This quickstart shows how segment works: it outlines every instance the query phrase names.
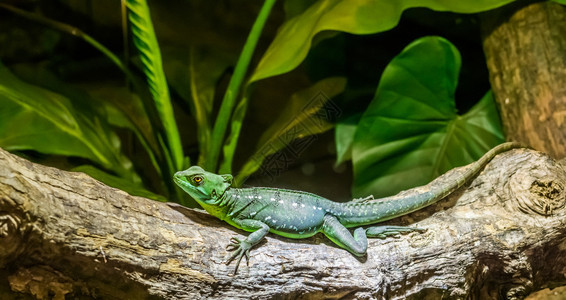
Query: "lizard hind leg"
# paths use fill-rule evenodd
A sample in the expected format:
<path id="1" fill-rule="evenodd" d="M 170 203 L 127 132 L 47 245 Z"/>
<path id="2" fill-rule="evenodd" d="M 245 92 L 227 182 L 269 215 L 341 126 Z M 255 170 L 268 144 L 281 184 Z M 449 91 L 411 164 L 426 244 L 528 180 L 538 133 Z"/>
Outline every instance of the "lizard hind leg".
<path id="1" fill-rule="evenodd" d="M 418 228 L 414 227 L 398 226 L 391 226 L 388 225 L 384 226 L 376 226 L 370 227 L 366 229 L 366 233 L 367 237 L 384 238 L 391 237 L 389 236 L 397 237 L 401 234 L 413 232 L 413 231 L 422 232 L 426 231 L 426 229 Z"/>
<path id="2" fill-rule="evenodd" d="M 357 256 L 362 256 L 366 254 L 368 243 L 365 230 L 362 228 L 357 228 L 354 232 L 353 237 L 349 230 L 340 223 L 335 216 L 329 215 L 325 215 L 323 224 L 321 231 L 331 240 L 336 244 L 341 247 L 347 250 L 353 254 Z"/>

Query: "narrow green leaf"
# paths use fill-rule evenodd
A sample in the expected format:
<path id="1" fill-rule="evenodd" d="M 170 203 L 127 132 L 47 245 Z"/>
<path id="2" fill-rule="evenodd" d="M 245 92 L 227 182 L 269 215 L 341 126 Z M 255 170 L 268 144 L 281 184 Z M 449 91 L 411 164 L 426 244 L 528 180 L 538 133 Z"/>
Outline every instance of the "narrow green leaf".
<path id="1" fill-rule="evenodd" d="M 141 55 L 141 59 L 144 69 L 149 87 L 155 103 L 155 107 L 162 123 L 165 133 L 165 149 L 170 155 L 171 171 L 180 170 L 183 166 L 183 161 L 184 157 L 179 134 L 173 112 L 166 80 L 162 66 L 161 54 L 151 19 L 149 8 L 145 0 L 127 0 L 126 4 L 129 10 L 129 18 L 134 38 L 134 43 Z"/>
<path id="2" fill-rule="evenodd" d="M 223 160 L 219 168 L 219 173 L 228 174 L 232 174 L 232 165 L 239 137 L 247 109 L 249 101 L 250 94 L 249 90 L 245 90 L 245 94 L 241 100 L 236 107 L 234 113 L 232 117 L 230 134 L 229 134 L 223 147 Z"/>
<path id="3" fill-rule="evenodd" d="M 470 162 L 478 158 L 486 151 L 504 140 L 498 115 L 490 92 L 471 110 L 463 116 L 457 116 L 454 101 L 454 97 L 460 66 L 460 56 L 456 48 L 447 40 L 437 37 L 424 37 L 406 47 L 385 69 L 374 98 L 360 120 L 356 130 L 352 152 L 352 159 L 355 177 L 353 191 L 355 197 L 372 194 L 377 197 L 387 196 L 408 188 L 424 184 L 450 169 Z"/>
<path id="4" fill-rule="evenodd" d="M 305 90 L 302 90 L 292 95 L 288 104 L 280 115 L 263 134 L 258 143 L 259 146 L 256 151 L 242 168 L 235 178 L 235 184 L 239 186 L 245 179 L 258 170 L 266 158 L 271 155 L 290 145 L 294 141 L 298 139 L 304 138 L 324 132 L 332 128 L 331 119 L 339 116 L 341 112 L 339 108 L 333 105 L 328 105 L 328 101 L 333 97 L 343 92 L 346 86 L 346 79 L 342 77 L 334 77 L 321 80 Z"/>
<path id="5" fill-rule="evenodd" d="M 433 10 L 442 11 L 448 11 L 460 13 L 474 13 L 489 10 L 511 2 L 514 0 L 418 0 L 319 0 L 301 14 L 285 22 L 281 27 L 278 33 L 259 63 L 250 80 L 252 82 L 282 74 L 290 71 L 297 67 L 305 58 L 310 48 L 314 36 L 324 31 L 341 31 L 356 34 L 372 34 L 388 30 L 397 25 L 404 10 L 414 7 L 427 7 Z"/>

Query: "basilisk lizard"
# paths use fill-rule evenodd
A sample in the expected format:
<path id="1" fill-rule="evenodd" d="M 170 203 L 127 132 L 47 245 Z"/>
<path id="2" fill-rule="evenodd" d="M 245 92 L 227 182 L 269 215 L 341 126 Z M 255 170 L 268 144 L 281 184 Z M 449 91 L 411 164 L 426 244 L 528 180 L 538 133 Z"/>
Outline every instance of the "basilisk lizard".
<path id="1" fill-rule="evenodd" d="M 237 258 L 235 274 L 244 255 L 249 263 L 249 250 L 264 238 L 268 232 L 291 238 L 307 238 L 321 232 L 339 246 L 358 256 L 365 255 L 368 245 L 367 237 L 377 237 L 382 238 L 408 232 L 424 230 L 419 228 L 399 226 L 376 226 L 365 228 L 359 226 L 381 222 L 407 214 L 439 201 L 459 188 L 478 173 L 486 164 L 498 154 L 514 148 L 525 147 L 516 143 L 504 143 L 490 150 L 477 161 L 466 166 L 449 171 L 447 183 L 437 185 L 429 184 L 430 188 L 417 188 L 405 192 L 401 195 L 378 199 L 368 198 L 342 203 L 334 202 L 317 195 L 301 191 L 265 187 L 237 188 L 232 187 L 232 176 L 210 173 L 197 166 L 193 166 L 186 170 L 178 172 L 174 175 L 174 181 L 189 194 L 210 214 L 240 229 L 251 232 L 245 239 L 232 238 L 228 248 L 235 251 L 225 263 Z M 357 227 L 352 235 L 347 228 Z"/>

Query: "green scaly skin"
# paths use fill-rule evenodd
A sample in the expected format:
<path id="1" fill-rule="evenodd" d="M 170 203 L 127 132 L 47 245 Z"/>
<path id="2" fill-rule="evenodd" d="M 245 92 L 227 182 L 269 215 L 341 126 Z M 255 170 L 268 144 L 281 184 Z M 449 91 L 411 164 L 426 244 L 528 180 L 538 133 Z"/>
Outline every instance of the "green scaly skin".
<path id="1" fill-rule="evenodd" d="M 196 165 L 174 175 L 174 181 L 189 194 L 210 214 L 237 228 L 252 232 L 245 240 L 234 237 L 228 247 L 236 250 L 226 263 L 237 257 L 236 272 L 243 256 L 249 261 L 249 250 L 262 240 L 268 232 L 291 238 L 307 238 L 321 232 L 338 245 L 357 256 L 362 256 L 366 254 L 368 244 L 367 237 L 383 238 L 413 231 L 422 231 L 422 229 L 402 226 L 374 226 L 365 229 L 359 226 L 377 223 L 410 213 L 439 201 L 459 188 L 476 175 L 495 156 L 510 149 L 524 147 L 516 143 L 504 143 L 490 150 L 477 161 L 467 166 L 450 171 L 448 183 L 437 185 L 431 184 L 404 192 L 400 195 L 378 199 L 369 198 L 343 203 L 334 202 L 320 196 L 306 192 L 282 189 L 261 187 L 247 188 L 232 188 L 232 175 L 219 175 L 205 171 Z M 347 228 L 358 227 L 352 235 Z"/>

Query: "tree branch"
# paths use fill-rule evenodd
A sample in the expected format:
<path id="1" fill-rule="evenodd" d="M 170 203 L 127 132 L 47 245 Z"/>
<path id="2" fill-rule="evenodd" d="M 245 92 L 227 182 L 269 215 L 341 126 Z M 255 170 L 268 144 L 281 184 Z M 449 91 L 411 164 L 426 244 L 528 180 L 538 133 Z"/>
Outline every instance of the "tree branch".
<path id="1" fill-rule="evenodd" d="M 0 297 L 27 294 L 42 299 L 49 298 L 62 299 L 66 296 L 86 296 L 104 298 L 220 299 L 225 298 L 383 298 L 475 298 L 496 297 L 521 298 L 533 291 L 564 284 L 566 266 L 565 173 L 561 166 L 542 153 L 520 148 L 496 157 L 476 179 L 460 191 L 435 205 L 388 223 L 409 224 L 428 229 L 426 233 L 412 233 L 399 238 L 371 239 L 367 257 L 358 259 L 320 235 L 305 240 L 293 240 L 271 235 L 252 250 L 249 267 L 242 263 L 238 275 L 232 276 L 234 265 L 222 264 L 228 253 L 225 248 L 231 236 L 246 234 L 200 211 L 180 208 L 134 196 L 106 186 L 84 174 L 67 172 L 34 164 L 0 149 Z M 441 184 L 451 178 L 448 173 L 430 184 Z"/>

